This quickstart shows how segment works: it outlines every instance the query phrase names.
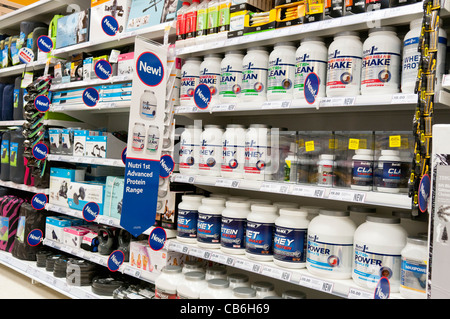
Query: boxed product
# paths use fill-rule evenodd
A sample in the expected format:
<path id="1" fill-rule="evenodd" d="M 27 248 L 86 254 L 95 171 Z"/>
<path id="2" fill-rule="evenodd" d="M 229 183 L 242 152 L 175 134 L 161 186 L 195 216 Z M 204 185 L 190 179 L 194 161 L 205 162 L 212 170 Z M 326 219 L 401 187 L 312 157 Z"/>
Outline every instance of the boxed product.
<path id="1" fill-rule="evenodd" d="M 80 248 L 91 252 L 98 252 L 98 244 L 99 246 L 98 234 L 96 231 L 92 230 L 91 231 L 84 235 L 81 242 Z"/>
<path id="2" fill-rule="evenodd" d="M 116 73 L 120 76 L 133 74 L 134 68 L 134 52 L 130 52 L 128 53 L 124 53 L 119 55 L 118 60 L 118 73 Z"/>
<path id="3" fill-rule="evenodd" d="M 74 130 L 73 135 L 74 133 L 73 142 L 73 156 L 77 156 L 82 157 L 85 155 L 86 141 L 87 136 L 89 136 L 89 131 L 87 130 Z"/>
<path id="4" fill-rule="evenodd" d="M 105 189 L 105 195 L 104 202 L 103 215 L 108 216 L 114 218 L 120 219 L 121 215 L 123 195 L 124 189 L 124 177 L 116 176 L 108 176 L 106 180 Z"/>
<path id="5" fill-rule="evenodd" d="M 84 181 L 85 182 L 71 182 L 68 191 L 68 206 L 72 209 L 79 210 L 83 210 L 84 206 L 90 202 L 94 202 L 98 204 L 100 209 L 98 214 L 102 214 L 103 210 L 104 184 Z"/>
<path id="6" fill-rule="evenodd" d="M 50 128 L 48 129 L 50 144 L 50 150 L 49 150 L 51 154 L 61 154 L 62 152 L 62 145 L 61 141 L 62 137 L 61 135 L 62 133 L 62 129 L 60 128 Z"/>
<path id="7" fill-rule="evenodd" d="M 52 167 L 50 170 L 49 193 L 49 203 L 54 204 L 59 206 L 68 207 L 68 201 L 67 203 L 68 193 L 69 187 L 71 182 L 78 181 L 83 181 L 85 174 L 85 169 L 69 169 Z"/>
<path id="8" fill-rule="evenodd" d="M 132 0 L 130 11 L 126 28 L 127 32 L 133 31 L 144 28 L 159 24 L 164 22 L 174 20 L 176 15 L 175 11 L 178 3 L 174 0 L 163 0 L 155 2 L 150 2 L 147 0 Z"/>
<path id="9" fill-rule="evenodd" d="M 124 33 L 131 5 L 131 0 L 124 0 L 120 1 L 114 0 L 91 0 L 91 6 L 90 33 L 89 37 L 90 41 L 99 42 L 106 40 L 117 38 Z"/>
<path id="10" fill-rule="evenodd" d="M 296 2 L 294 3 L 282 5 L 276 8 L 277 11 L 276 16 L 276 28 L 280 28 L 288 26 L 303 24 L 304 22 L 306 6 L 305 6 L 304 2 Z"/>
<path id="11" fill-rule="evenodd" d="M 247 3 L 241 3 L 243 4 L 238 4 L 230 6 L 230 24 L 229 31 L 227 35 L 228 38 L 234 38 L 232 37 L 242 36 L 244 33 L 245 17 L 248 12 L 259 12 L 262 11 L 253 6 Z"/>
<path id="12" fill-rule="evenodd" d="M 262 11 L 268 11 L 273 8 L 273 2 L 270 0 L 232 0 L 231 6 L 241 4 L 248 4 Z"/>
<path id="13" fill-rule="evenodd" d="M 78 129 L 76 128 L 63 128 L 61 134 L 61 154 L 66 155 L 73 155 L 74 143 L 74 131 Z"/>
<path id="14" fill-rule="evenodd" d="M 84 235 L 88 234 L 89 230 L 83 227 L 77 226 L 71 226 L 67 227 L 64 227 L 63 232 L 64 230 L 63 237 L 63 243 L 68 246 L 72 247 L 79 248 L 81 247 L 81 243 Z"/>
<path id="15" fill-rule="evenodd" d="M 55 48 L 57 49 L 80 43 L 84 42 L 89 41 L 89 29 L 90 9 L 86 9 L 78 12 L 73 13 L 67 16 L 59 18 L 57 21 L 57 28 L 56 41 Z"/>
<path id="16" fill-rule="evenodd" d="M 324 19 L 324 0 L 305 0 L 306 7 L 305 22 L 306 23 L 314 22 L 316 21 L 320 21 Z"/>
<path id="17" fill-rule="evenodd" d="M 131 82 L 127 82 L 125 83 L 103 85 L 102 88 L 100 96 L 101 102 L 114 102 L 131 101 L 132 86 Z"/>
<path id="18" fill-rule="evenodd" d="M 276 25 L 276 15 L 277 9 L 271 9 L 270 11 L 260 12 L 257 13 L 249 11 L 245 16 L 244 27 L 244 35 L 250 34 L 257 33 L 270 30 L 275 29 Z"/>
<path id="19" fill-rule="evenodd" d="M 46 218 L 45 237 L 46 239 L 58 242 L 59 243 L 64 243 L 64 227 L 78 226 L 85 222 L 79 219 L 67 218 L 65 215 L 64 217 L 60 216 L 50 216 Z"/>
<path id="20" fill-rule="evenodd" d="M 85 156 L 90 157 L 102 158 L 106 158 L 107 146 L 107 136 L 87 136 L 86 138 L 85 149 Z"/>
<path id="21" fill-rule="evenodd" d="M 93 57 L 88 57 L 83 60 L 83 79 L 84 81 L 89 80 L 91 79 L 91 75 L 93 71 Z"/>

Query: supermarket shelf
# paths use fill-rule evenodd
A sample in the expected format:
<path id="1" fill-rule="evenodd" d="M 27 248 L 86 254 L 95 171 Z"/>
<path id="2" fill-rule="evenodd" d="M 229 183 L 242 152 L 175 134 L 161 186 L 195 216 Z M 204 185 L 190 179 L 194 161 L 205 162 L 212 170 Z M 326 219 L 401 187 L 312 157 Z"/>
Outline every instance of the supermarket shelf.
<path id="1" fill-rule="evenodd" d="M 96 79 L 79 81 L 70 82 L 68 83 L 52 84 L 50 88 L 51 91 L 55 91 L 65 89 L 70 89 L 88 86 L 107 84 L 111 84 L 115 83 L 132 81 L 132 75 L 126 75 L 124 76 L 114 76 L 107 80 Z"/>
<path id="2" fill-rule="evenodd" d="M 127 101 L 123 102 L 99 102 L 95 107 L 89 107 L 83 104 L 76 104 L 54 105 L 50 105 L 50 111 L 55 112 L 64 112 L 77 111 L 99 113 L 110 113 L 125 112 L 129 112 L 130 105 L 131 101 Z"/>
<path id="3" fill-rule="evenodd" d="M 0 250 L 0 263 L 30 278 L 31 279 L 43 284 L 56 291 L 73 299 L 112 299 L 112 297 L 101 296 L 93 293 L 90 286 L 76 286 L 68 285 L 65 278 L 60 278 L 53 276 L 53 273 L 45 270 L 45 268 L 36 267 L 36 261 L 26 261 L 15 258 L 9 253 Z"/>
<path id="4" fill-rule="evenodd" d="M 71 121 L 57 120 L 52 119 L 48 120 L 44 120 L 44 125 L 50 126 L 61 127 L 72 127 L 91 128 L 91 125 L 81 122 L 75 121 Z M 10 121 L 0 121 L 0 127 L 22 126 L 24 124 L 25 120 L 14 120 Z"/>
<path id="5" fill-rule="evenodd" d="M 191 176 L 176 173 L 172 175 L 173 182 L 188 183 L 203 186 L 210 186 L 261 192 L 266 192 L 278 194 L 304 197 L 320 199 L 324 199 L 355 203 L 404 209 L 411 209 L 411 200 L 407 194 L 387 193 L 368 191 L 353 190 L 348 188 L 329 188 L 315 185 L 299 184 L 271 181 L 261 181 L 238 179 L 230 179 L 218 177 L 204 176 Z"/>
<path id="6" fill-rule="evenodd" d="M 21 75 L 24 71 L 24 70 L 28 71 L 35 70 L 40 70 L 44 69 L 46 62 L 47 61 L 35 61 L 27 64 L 20 64 L 0 69 L 0 75 L 1 77 L 14 76 Z"/>
<path id="7" fill-rule="evenodd" d="M 374 299 L 374 291 L 357 286 L 352 279 L 342 280 L 337 280 L 319 277 L 311 274 L 305 269 L 290 269 L 281 267 L 271 262 L 264 262 L 251 260 L 244 255 L 233 255 L 222 252 L 220 249 L 207 249 L 199 247 L 195 244 L 188 244 L 180 242 L 174 239 L 171 239 L 168 246 L 170 250 L 226 265 L 254 273 L 260 274 L 271 278 L 288 282 L 294 284 L 334 295 L 345 298 L 366 299 Z M 398 292 L 390 295 L 390 299 L 403 299 Z"/>
<path id="8" fill-rule="evenodd" d="M 11 181 L 0 181 L 0 186 L 16 189 L 34 193 L 40 193 L 49 194 L 49 190 L 48 188 L 42 189 L 44 188 L 39 188 L 22 184 L 18 184 Z"/>
<path id="9" fill-rule="evenodd" d="M 96 158 L 94 157 L 82 157 L 66 155 L 53 154 L 49 154 L 47 158 L 50 161 L 58 161 L 75 163 L 90 164 L 109 166 L 122 167 L 126 167 L 121 159 Z"/>
<path id="10" fill-rule="evenodd" d="M 45 238 L 43 241 L 44 245 L 60 250 L 66 253 L 74 255 L 78 257 L 100 265 L 106 267 L 107 267 L 108 260 L 109 256 L 102 255 L 74 247 L 71 247 Z M 125 262 L 118 268 L 117 272 L 132 276 L 151 283 L 155 283 L 156 278 L 158 277 L 159 273 L 152 273 L 140 270 L 134 267 L 131 267 L 129 263 Z"/>

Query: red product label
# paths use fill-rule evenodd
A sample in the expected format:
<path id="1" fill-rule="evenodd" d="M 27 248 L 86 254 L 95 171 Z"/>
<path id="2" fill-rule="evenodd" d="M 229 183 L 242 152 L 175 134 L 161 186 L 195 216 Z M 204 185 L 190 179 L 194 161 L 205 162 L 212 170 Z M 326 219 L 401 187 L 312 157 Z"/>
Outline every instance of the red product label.
<path id="1" fill-rule="evenodd" d="M 194 37 L 196 32 L 197 18 L 197 11 L 193 11 L 195 12 L 189 12 L 185 14 L 185 28 L 186 38 L 190 38 Z"/>
<path id="2" fill-rule="evenodd" d="M 177 16 L 176 28 L 177 40 L 180 40 L 185 38 L 186 28 L 186 14 L 182 14 L 184 15 Z"/>

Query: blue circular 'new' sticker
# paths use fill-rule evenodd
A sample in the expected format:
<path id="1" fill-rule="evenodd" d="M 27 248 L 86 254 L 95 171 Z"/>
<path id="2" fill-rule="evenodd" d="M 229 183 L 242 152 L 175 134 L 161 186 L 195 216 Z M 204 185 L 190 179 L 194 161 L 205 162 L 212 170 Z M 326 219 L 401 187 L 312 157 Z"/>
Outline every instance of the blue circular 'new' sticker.
<path id="1" fill-rule="evenodd" d="M 117 271 L 120 267 L 124 261 L 125 257 L 123 252 L 119 250 L 114 250 L 110 255 L 107 262 L 108 269 L 113 272 Z"/>
<path id="2" fill-rule="evenodd" d="M 49 152 L 47 145 L 43 143 L 38 143 L 33 147 L 32 152 L 33 156 L 38 160 L 45 160 Z"/>
<path id="3" fill-rule="evenodd" d="M 315 101 L 318 94 L 320 81 L 318 76 L 314 73 L 310 73 L 306 78 L 304 84 L 304 95 L 306 100 L 308 104 L 313 104 Z"/>
<path id="4" fill-rule="evenodd" d="M 430 195 L 431 183 L 430 176 L 426 174 L 422 177 L 422 178 L 419 185 L 418 198 L 419 210 L 424 213 L 427 209 L 429 199 Z"/>
<path id="5" fill-rule="evenodd" d="M 96 61 L 94 68 L 95 73 L 99 79 L 106 80 L 107 80 L 111 77 L 112 73 L 112 68 L 111 64 L 107 61 L 103 59 Z"/>
<path id="6" fill-rule="evenodd" d="M 89 107 L 93 107 L 97 105 L 99 99 L 99 95 L 98 91 L 94 88 L 92 87 L 88 87 L 83 91 L 82 98 L 85 105 Z"/>
<path id="7" fill-rule="evenodd" d="M 155 251 L 161 250 L 164 246 L 167 238 L 167 235 L 164 229 L 160 227 L 155 227 L 151 232 L 148 239 L 149 245 L 150 248 Z"/>
<path id="8" fill-rule="evenodd" d="M 107 35 L 111 36 L 115 36 L 117 33 L 119 29 L 119 25 L 117 20 L 112 16 L 110 15 L 108 15 L 102 18 L 101 25 L 102 29 Z"/>
<path id="9" fill-rule="evenodd" d="M 159 85 L 162 81 L 164 77 L 164 68 L 162 63 L 158 56 L 151 52 L 144 52 L 137 58 L 136 63 L 136 68 L 138 76 L 142 83 L 146 85 L 151 87 Z"/>
<path id="10" fill-rule="evenodd" d="M 174 169 L 175 163 L 173 159 L 170 155 L 163 155 L 160 159 L 160 177 L 162 178 L 166 178 L 170 176 Z"/>
<path id="11" fill-rule="evenodd" d="M 197 107 L 203 110 L 207 108 L 208 107 L 212 97 L 210 89 L 206 84 L 200 84 L 195 88 L 194 93 L 194 101 Z"/>
<path id="12" fill-rule="evenodd" d="M 123 164 L 126 165 L 127 149 L 127 148 L 126 146 L 122 152 L 122 155 L 121 156 Z"/>
<path id="13" fill-rule="evenodd" d="M 32 197 L 31 204 L 33 208 L 37 210 L 41 210 L 44 209 L 48 201 L 46 194 L 42 193 L 37 193 Z"/>
<path id="14" fill-rule="evenodd" d="M 384 277 L 381 277 L 376 286 L 374 294 L 374 299 L 388 299 L 390 295 L 390 284 L 388 278 Z"/>
<path id="15" fill-rule="evenodd" d="M 43 234 L 42 230 L 38 229 L 34 229 L 29 233 L 27 237 L 27 241 L 30 246 L 36 246 L 40 244 L 43 240 Z"/>
<path id="16" fill-rule="evenodd" d="M 95 220 L 100 213 L 100 209 L 98 204 L 95 202 L 88 202 L 83 208 L 82 213 L 83 217 L 86 221 L 91 222 Z"/>
<path id="17" fill-rule="evenodd" d="M 51 38 L 45 35 L 41 35 L 43 36 L 38 37 L 37 44 L 39 50 L 45 53 L 48 53 L 52 51 L 53 47 L 53 42 Z"/>
<path id="18" fill-rule="evenodd" d="M 44 113 L 48 111 L 50 107 L 50 101 L 48 97 L 44 95 L 40 95 L 36 97 L 34 101 L 34 105 L 37 110 L 42 113 Z"/>

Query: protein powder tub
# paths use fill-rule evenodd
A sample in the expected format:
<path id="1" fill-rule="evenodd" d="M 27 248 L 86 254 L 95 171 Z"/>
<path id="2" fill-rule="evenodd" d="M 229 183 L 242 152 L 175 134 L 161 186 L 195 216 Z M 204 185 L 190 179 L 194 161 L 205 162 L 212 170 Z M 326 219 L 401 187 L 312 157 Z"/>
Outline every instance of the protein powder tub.
<path id="1" fill-rule="evenodd" d="M 204 270 L 200 261 L 192 260 L 188 260 L 183 263 L 182 271 L 183 273 L 192 272 L 204 272 Z"/>
<path id="2" fill-rule="evenodd" d="M 399 290 L 401 295 L 406 298 L 415 299 L 427 299 L 426 290 L 427 270 L 428 254 L 427 239 L 416 237 L 408 237 L 406 245 L 401 252 L 401 267 L 400 286 Z"/>
<path id="3" fill-rule="evenodd" d="M 225 199 L 221 198 L 214 197 L 210 198 L 202 198 L 202 204 L 198 210 L 197 237 L 197 243 L 199 247 L 212 248 L 220 248 L 221 224 L 222 212 L 225 208 Z"/>
<path id="4" fill-rule="evenodd" d="M 251 124 L 247 130 L 245 137 L 245 156 L 244 175 L 245 179 L 258 180 L 266 180 L 271 178 L 270 174 L 266 172 L 270 163 L 270 148 L 271 144 L 270 139 L 270 130 L 268 126 L 261 124 Z"/>
<path id="5" fill-rule="evenodd" d="M 223 153 L 223 159 L 221 167 L 221 176 L 230 178 L 241 179 L 243 178 L 245 159 L 245 138 L 246 130 L 243 125 L 235 124 L 228 124 L 224 133 L 222 137 Z"/>
<path id="6" fill-rule="evenodd" d="M 163 268 L 161 274 L 156 278 L 155 283 L 155 299 L 177 299 L 177 287 L 179 283 L 183 280 L 184 276 L 182 272 L 181 266 L 169 265 Z"/>
<path id="7" fill-rule="evenodd" d="M 227 278 L 226 273 L 227 275 L 227 271 L 225 267 L 221 265 L 214 265 L 216 266 L 211 266 L 206 269 L 206 275 L 205 280 L 218 279 L 225 279 Z"/>
<path id="8" fill-rule="evenodd" d="M 224 279 L 212 279 L 207 281 L 208 283 L 208 287 L 201 292 L 200 295 L 200 299 L 231 299 L 232 297 L 232 291 L 229 287 L 229 283 L 228 280 Z"/>
<path id="9" fill-rule="evenodd" d="M 249 282 L 249 278 L 246 274 L 238 273 L 234 273 L 227 276 L 227 280 L 229 281 L 230 285 L 230 289 L 232 289 L 240 287 L 248 287 L 250 286 Z"/>
<path id="10" fill-rule="evenodd" d="M 319 215 L 321 209 L 323 209 L 324 208 L 313 206 L 300 206 L 300 209 L 303 210 L 307 211 L 308 215 L 307 219 L 311 221 L 314 218 Z"/>
<path id="11" fill-rule="evenodd" d="M 199 299 L 201 293 L 208 285 L 205 279 L 205 272 L 197 272 L 193 271 L 195 272 L 190 272 L 184 273 L 184 279 L 177 287 L 177 295 L 178 299 Z"/>
<path id="12" fill-rule="evenodd" d="M 385 277 L 389 280 L 390 286 L 390 292 L 398 292 L 400 283 L 401 257 L 401 250 L 406 246 L 407 233 L 400 225 L 400 219 L 391 217 L 367 216 L 366 222 L 359 226 L 355 232 L 354 237 L 354 252 L 352 278 L 359 286 L 371 289 L 374 289 L 381 277 Z"/>
<path id="13" fill-rule="evenodd" d="M 402 160 L 400 154 L 398 150 L 381 150 L 381 155 L 377 162 L 377 168 L 375 174 L 375 189 L 380 192 L 397 193 L 401 192 L 400 186 L 404 184 L 404 180 L 407 179 L 407 174 L 402 168 Z"/>
<path id="14" fill-rule="evenodd" d="M 147 132 L 147 141 L 146 146 L 147 144 L 146 151 L 147 153 L 152 154 L 156 153 L 158 150 L 160 137 L 159 136 L 159 130 L 158 126 L 150 125 Z"/>
<path id="15" fill-rule="evenodd" d="M 224 131 L 217 125 L 205 125 L 204 130 L 201 135 L 201 141 L 199 161 L 199 173 L 202 175 L 216 176 L 220 176 L 221 165 L 222 161 L 222 136 Z"/>
<path id="16" fill-rule="evenodd" d="M 250 287 L 238 287 L 233 289 L 233 295 L 232 299 L 256 299 L 256 290 Z"/>
<path id="17" fill-rule="evenodd" d="M 405 36 L 403 43 L 403 55 L 401 81 L 401 92 L 406 93 L 413 94 L 415 88 L 418 71 L 420 65 L 421 55 L 419 52 L 419 41 L 422 24 L 422 18 L 411 21 L 410 30 Z M 435 91 L 439 90 L 441 87 L 443 73 L 445 69 L 445 61 L 447 42 L 447 35 L 444 29 L 440 26 L 439 30 L 438 45 L 438 51 L 436 59 L 436 78 Z"/>
<path id="18" fill-rule="evenodd" d="M 342 96 L 356 96 L 360 94 L 362 56 L 363 46 L 356 32 L 346 31 L 335 35 L 334 40 L 330 45 L 328 49 L 327 79 L 326 84 L 326 93 L 327 97 Z"/>
<path id="19" fill-rule="evenodd" d="M 269 54 L 263 47 L 254 47 L 248 49 L 243 61 L 243 69 L 242 88 L 241 101 L 259 103 L 265 102 L 267 98 L 267 79 L 269 59 Z"/>
<path id="20" fill-rule="evenodd" d="M 235 103 L 239 101 L 240 94 L 242 90 L 242 74 L 243 60 L 244 56 L 241 51 L 231 51 L 226 53 L 224 58 L 221 62 L 220 89 L 219 94 L 221 103 Z"/>
<path id="21" fill-rule="evenodd" d="M 293 95 L 294 99 L 305 99 L 304 88 L 306 78 L 309 74 L 314 73 L 319 77 L 319 83 L 317 97 L 324 97 L 325 95 L 326 72 L 327 68 L 328 52 L 327 48 L 322 40 L 316 37 L 302 39 L 300 47 L 296 51 L 296 63 L 294 81 L 294 86 Z"/>
<path id="22" fill-rule="evenodd" d="M 349 218 L 349 212 L 326 210 L 321 210 L 318 216 L 311 221 L 308 227 L 308 246 L 306 264 L 307 270 L 313 274 L 327 278 L 338 279 L 347 279 L 351 278 L 352 270 L 353 244 L 353 238 L 356 227 L 355 223 Z"/>
<path id="23" fill-rule="evenodd" d="M 355 154 L 352 158 L 352 170 L 351 189 L 364 190 L 370 191 L 373 187 L 374 151 L 370 149 L 355 149 Z"/>
<path id="24" fill-rule="evenodd" d="M 273 284 L 269 282 L 265 281 L 256 281 L 251 284 L 251 288 L 252 288 L 256 290 L 256 296 L 259 300 L 260 299 L 271 296 L 276 296 L 275 288 Z"/>
<path id="25" fill-rule="evenodd" d="M 245 236 L 247 217 L 251 212 L 250 209 L 250 203 L 247 201 L 226 201 L 226 208 L 222 211 L 221 230 L 221 237 L 220 241 L 221 247 L 220 247 L 223 252 L 231 254 L 245 254 Z"/>
<path id="26" fill-rule="evenodd" d="M 282 267 L 291 268 L 304 268 L 306 265 L 306 253 L 307 233 L 307 229 L 310 222 L 307 218 L 308 213 L 303 210 L 291 208 L 280 208 L 280 216 L 275 221 L 274 245 L 273 252 L 274 263 Z"/>
<path id="27" fill-rule="evenodd" d="M 181 70 L 181 77 L 180 100 L 180 105 L 184 106 L 187 105 L 194 105 L 193 96 L 194 98 L 194 91 L 199 82 L 201 59 L 197 57 L 193 57 L 191 58 L 187 58 Z"/>
<path id="28" fill-rule="evenodd" d="M 291 100 L 293 97 L 294 80 L 295 70 L 295 58 L 296 48 L 292 42 L 281 42 L 276 44 L 275 45 L 273 50 L 269 56 L 269 64 L 267 86 L 267 100 Z"/>
<path id="29" fill-rule="evenodd" d="M 154 92 L 149 90 L 144 90 L 144 92 L 141 97 L 140 104 L 140 116 L 145 119 L 154 119 L 156 115 L 157 104 L 157 100 Z"/>
<path id="30" fill-rule="evenodd" d="M 292 208 L 297 209 L 299 205 L 297 203 L 287 202 L 274 202 L 273 205 L 277 207 L 279 211 L 283 208 Z"/>
<path id="31" fill-rule="evenodd" d="M 306 294 L 303 292 L 295 290 L 287 290 L 282 293 L 282 298 L 285 299 L 306 299 Z"/>
<path id="32" fill-rule="evenodd" d="M 365 41 L 363 47 L 363 54 L 361 80 L 361 95 L 390 94 L 398 93 L 400 89 L 401 53 L 401 42 L 396 33 L 394 28 L 390 27 L 382 27 L 369 29 L 369 36 Z"/>
<path id="33" fill-rule="evenodd" d="M 275 221 L 278 217 L 277 211 L 277 207 L 271 205 L 257 204 L 251 205 L 251 212 L 247 217 L 246 242 L 245 254 L 248 258 L 263 261 L 269 261 L 273 260 L 273 240 Z"/>
<path id="34" fill-rule="evenodd" d="M 372 215 L 376 213 L 376 208 L 357 205 L 352 205 L 347 207 L 347 209 L 350 213 L 350 217 L 354 222 L 357 226 L 358 226 L 365 222 L 368 215 Z"/>
<path id="35" fill-rule="evenodd" d="M 199 166 L 200 146 L 201 142 L 200 142 L 202 131 L 201 127 L 193 125 L 188 125 L 185 129 L 180 136 L 179 164 L 179 169 L 180 173 L 190 175 L 197 175 L 199 172 Z"/>
<path id="36" fill-rule="evenodd" d="M 220 66 L 222 60 L 222 56 L 218 54 L 206 54 L 204 59 L 200 66 L 199 80 L 199 84 L 205 84 L 209 87 L 211 94 L 211 99 L 209 103 L 210 106 L 219 103 L 219 85 L 220 75 L 221 71 Z"/>
<path id="37" fill-rule="evenodd" d="M 133 130 L 132 150 L 136 152 L 142 152 L 145 146 L 145 138 L 146 132 L 145 125 L 142 123 L 135 123 Z"/>
<path id="38" fill-rule="evenodd" d="M 188 243 L 197 243 L 197 232 L 198 210 L 201 205 L 201 202 L 204 196 L 198 195 L 183 195 L 181 201 L 178 206 L 177 233 L 177 240 Z"/>

